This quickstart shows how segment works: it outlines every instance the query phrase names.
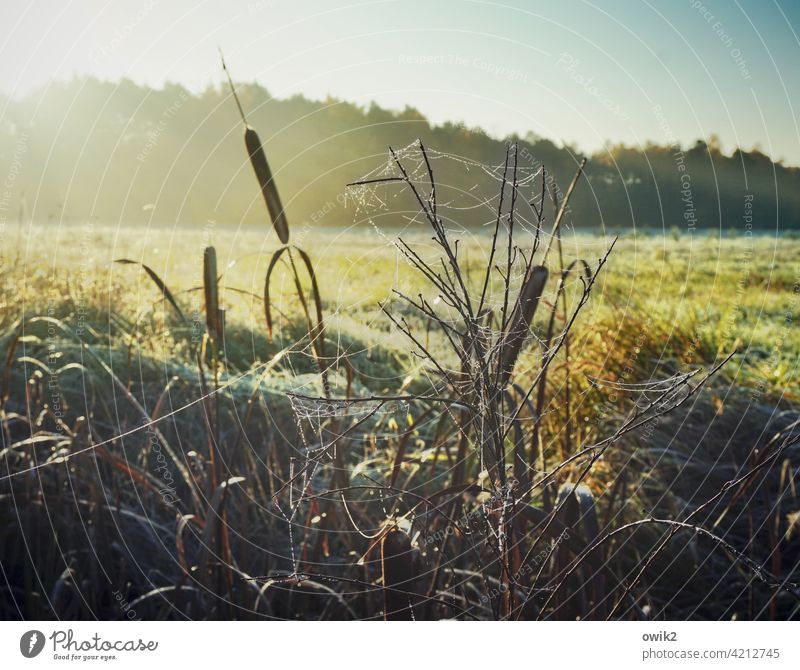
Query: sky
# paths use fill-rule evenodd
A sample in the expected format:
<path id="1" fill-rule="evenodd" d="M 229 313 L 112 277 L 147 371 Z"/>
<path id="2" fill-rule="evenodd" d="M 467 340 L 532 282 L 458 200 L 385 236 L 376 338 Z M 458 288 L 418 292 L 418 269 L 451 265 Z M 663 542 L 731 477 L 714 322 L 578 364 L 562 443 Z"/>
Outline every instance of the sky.
<path id="1" fill-rule="evenodd" d="M 800 0 L 503 0 L 368 0 L 352 2 L 314 0 L 32 0 L 3 4 L 0 10 L 0 92 L 17 99 L 50 81 L 88 75 L 114 81 L 124 78 L 155 87 L 175 81 L 195 92 L 224 81 L 216 46 L 222 47 L 237 81 L 257 81 L 278 98 L 301 93 L 316 100 L 331 96 L 366 105 L 373 101 L 395 110 L 412 105 L 436 123 L 451 121 L 480 127 L 497 136 L 531 133 L 593 153 L 608 144 L 687 143 L 716 134 L 724 150 L 757 148 L 791 165 L 800 165 Z"/>

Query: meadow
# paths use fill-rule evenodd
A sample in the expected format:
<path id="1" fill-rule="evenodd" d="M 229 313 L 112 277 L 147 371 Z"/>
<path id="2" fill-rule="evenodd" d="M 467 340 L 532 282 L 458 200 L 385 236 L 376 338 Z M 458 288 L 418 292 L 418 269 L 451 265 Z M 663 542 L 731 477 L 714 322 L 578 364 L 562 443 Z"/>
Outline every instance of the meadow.
<path id="1" fill-rule="evenodd" d="M 372 221 L 336 232 L 308 224 L 293 231 L 293 243 L 310 255 L 318 291 L 283 258 L 273 271 L 270 298 L 272 335 L 265 321 L 265 278 L 278 243 L 272 230 L 207 223 L 201 227 L 78 225 L 31 225 L 5 231 L 0 296 L 3 462 L 0 496 L 2 519 L 3 618 L 637 618 L 797 618 L 798 515 L 796 484 L 800 278 L 797 266 L 800 240 L 786 237 L 651 231 L 621 233 L 601 272 L 594 272 L 616 235 L 562 230 L 556 266 L 584 258 L 595 275 L 590 296 L 578 272 L 565 274 L 563 292 L 550 280 L 496 413 L 509 425 L 501 440 L 503 466 L 486 459 L 462 406 L 440 405 L 442 376 L 456 375 L 461 349 L 448 346 L 451 309 L 441 323 L 419 316 L 397 292 L 439 308 L 438 292 L 397 246 L 398 235 L 432 265 L 442 250 L 421 221 L 396 229 Z M 491 230 L 452 230 L 466 291 L 479 292 L 493 241 Z M 509 296 L 501 273 L 490 275 L 487 303 L 499 313 Z M 318 293 L 325 331 L 307 317 Z M 506 284 L 516 288 L 526 280 L 518 265 Z M 532 246 L 529 230 L 514 240 L 520 249 Z M 506 238 L 494 239 L 504 258 Z"/>

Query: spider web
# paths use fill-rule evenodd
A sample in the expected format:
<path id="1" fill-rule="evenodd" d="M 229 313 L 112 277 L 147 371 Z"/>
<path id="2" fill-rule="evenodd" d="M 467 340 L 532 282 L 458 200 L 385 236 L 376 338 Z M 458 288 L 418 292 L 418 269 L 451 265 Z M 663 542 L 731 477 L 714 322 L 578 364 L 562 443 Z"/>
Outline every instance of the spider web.
<path id="1" fill-rule="evenodd" d="M 401 217 L 389 219 L 394 229 L 402 222 L 404 227 L 417 223 L 425 223 L 425 215 L 414 201 L 408 200 L 409 207 L 398 207 L 396 202 L 405 186 L 410 183 L 425 191 L 425 196 L 432 203 L 434 194 L 431 187 L 429 167 L 435 178 L 436 214 L 448 225 L 464 230 L 494 226 L 501 198 L 510 199 L 514 181 L 521 197 L 516 201 L 515 222 L 532 233 L 537 227 L 537 211 L 541 206 L 541 185 L 543 175 L 547 179 L 541 164 L 529 154 L 509 147 L 507 151 L 507 162 L 491 165 L 484 164 L 466 157 L 422 147 L 419 142 L 414 142 L 403 148 L 392 151 L 384 162 L 348 187 L 347 196 L 354 206 L 356 219 L 379 228 L 391 211 Z"/>

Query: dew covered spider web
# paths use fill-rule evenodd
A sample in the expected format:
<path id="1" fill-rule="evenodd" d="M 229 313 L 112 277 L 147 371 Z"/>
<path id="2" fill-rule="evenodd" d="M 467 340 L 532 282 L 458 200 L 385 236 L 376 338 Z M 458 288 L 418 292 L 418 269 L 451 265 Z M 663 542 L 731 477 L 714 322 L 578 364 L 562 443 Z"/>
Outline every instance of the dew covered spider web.
<path id="1" fill-rule="evenodd" d="M 417 224 L 428 226 L 427 217 L 409 186 L 413 186 L 432 213 L 435 201 L 435 213 L 449 227 L 461 231 L 488 229 L 489 233 L 496 223 L 498 210 L 504 200 L 504 211 L 508 211 L 513 183 L 518 188 L 518 195 L 515 205 L 515 224 L 534 234 L 538 226 L 538 212 L 542 204 L 542 178 L 559 193 L 557 187 L 539 162 L 527 150 L 508 147 L 505 161 L 492 165 L 481 163 L 469 158 L 424 147 L 416 141 L 403 148 L 391 151 L 383 163 L 347 187 L 347 197 L 353 205 L 357 222 L 367 222 L 380 229 L 386 226 L 397 229 L 414 231 Z"/>

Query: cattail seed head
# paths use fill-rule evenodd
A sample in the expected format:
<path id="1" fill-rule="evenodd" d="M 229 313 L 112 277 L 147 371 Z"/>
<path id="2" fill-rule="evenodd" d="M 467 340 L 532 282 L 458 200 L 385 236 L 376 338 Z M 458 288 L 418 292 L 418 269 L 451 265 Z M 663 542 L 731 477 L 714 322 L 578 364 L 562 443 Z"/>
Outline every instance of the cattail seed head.
<path id="1" fill-rule="evenodd" d="M 523 344 L 527 336 L 548 276 L 548 269 L 543 266 L 533 266 L 529 271 L 523 283 L 513 312 L 505 333 L 502 336 L 502 342 L 500 350 L 501 360 L 501 375 L 502 387 L 507 384 Z"/>
<path id="2" fill-rule="evenodd" d="M 285 244 L 289 243 L 289 230 L 282 204 L 258 134 L 252 127 L 246 126 L 244 135 L 246 148 L 254 171 L 258 181 L 273 225 L 281 243 Z"/>

